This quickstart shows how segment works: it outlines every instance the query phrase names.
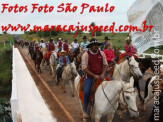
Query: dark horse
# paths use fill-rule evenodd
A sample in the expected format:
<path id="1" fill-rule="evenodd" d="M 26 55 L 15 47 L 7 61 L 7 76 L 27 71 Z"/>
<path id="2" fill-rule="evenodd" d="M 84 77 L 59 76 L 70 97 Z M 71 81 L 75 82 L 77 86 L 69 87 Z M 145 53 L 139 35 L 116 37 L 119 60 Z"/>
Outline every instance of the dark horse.
<path id="1" fill-rule="evenodd" d="M 42 61 L 43 57 L 43 53 L 42 55 L 41 51 L 36 51 L 35 53 L 34 51 L 33 58 L 33 59 L 35 63 L 35 67 L 40 74 L 41 72 L 41 70 L 40 65 Z"/>
<path id="2" fill-rule="evenodd" d="M 137 58 L 135 59 L 139 64 L 140 69 L 143 75 L 147 69 L 151 68 L 151 69 L 154 73 L 154 60 L 160 60 L 156 58 Z M 134 77 L 134 86 L 137 88 L 139 97 L 140 100 L 143 101 L 143 99 L 140 93 L 139 81 L 140 80 Z"/>
<path id="3" fill-rule="evenodd" d="M 27 54 L 30 54 L 31 58 L 32 59 L 33 59 L 34 49 L 34 43 L 32 41 L 29 45 L 28 49 L 29 53 Z"/>

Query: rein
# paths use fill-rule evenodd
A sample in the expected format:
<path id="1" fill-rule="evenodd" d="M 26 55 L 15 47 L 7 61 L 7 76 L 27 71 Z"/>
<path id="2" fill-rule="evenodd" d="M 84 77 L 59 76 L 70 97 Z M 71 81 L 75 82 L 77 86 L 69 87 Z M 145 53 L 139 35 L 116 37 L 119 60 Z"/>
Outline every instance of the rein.
<path id="1" fill-rule="evenodd" d="M 130 63 L 129 65 L 129 60 L 128 63 L 129 67 L 132 72 L 131 73 L 132 75 L 138 78 L 136 74 L 135 75 L 133 68 L 132 70 Z M 140 67 L 136 67 L 134 68 L 138 68 Z"/>
<path id="2" fill-rule="evenodd" d="M 121 92 L 119 91 L 118 90 L 119 94 L 119 97 L 121 93 L 122 93 L 122 97 L 126 105 L 125 106 L 121 100 L 120 98 L 120 103 L 122 104 L 124 108 L 127 108 L 132 111 L 138 114 L 138 111 L 134 110 L 133 108 L 129 108 L 125 98 L 124 95 L 125 92 L 127 93 L 131 93 L 129 94 L 134 93 L 135 93 L 135 90 L 131 92 L 124 90 L 126 91 L 121 91 Z M 132 88 L 134 87 L 130 87 L 128 89 Z"/>
<path id="3" fill-rule="evenodd" d="M 125 91 L 121 90 L 122 91 L 118 91 L 119 95 L 119 99 L 120 99 L 120 95 L 122 92 L 123 99 L 126 104 L 125 106 L 121 100 L 119 100 L 121 104 L 122 104 L 124 108 L 127 108 L 132 111 L 138 114 L 138 111 L 135 110 L 131 108 L 128 108 L 128 105 L 125 98 L 124 97 L 124 93 L 127 92 L 125 93 L 130 93 L 130 94 L 135 92 L 135 90 L 131 92 L 127 91 L 126 92 L 127 88 Z M 116 111 L 118 109 L 115 109 L 115 108 L 112 104 L 108 97 L 107 96 L 105 92 L 102 84 L 100 85 L 102 85 L 102 89 L 104 94 L 108 101 L 111 105 L 114 110 Z M 134 87 L 130 87 L 128 89 L 132 88 Z"/>

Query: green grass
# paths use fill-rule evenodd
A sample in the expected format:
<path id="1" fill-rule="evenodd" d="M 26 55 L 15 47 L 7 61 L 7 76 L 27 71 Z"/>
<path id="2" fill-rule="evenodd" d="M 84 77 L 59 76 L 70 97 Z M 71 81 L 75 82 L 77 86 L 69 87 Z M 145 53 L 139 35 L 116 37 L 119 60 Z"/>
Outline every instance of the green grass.
<path id="1" fill-rule="evenodd" d="M 4 48 L 4 43 L 0 43 L 0 96 L 4 96 L 5 97 L 9 95 L 10 96 L 11 92 L 11 88 L 12 72 L 12 49 L 10 43 L 6 43 L 6 45 Z M 13 42 L 13 35 L 8 35 L 7 33 L 7 38 L 5 34 L 6 41 L 10 41 Z M 5 38 L 1 35 L 0 37 L 1 37 Z"/>

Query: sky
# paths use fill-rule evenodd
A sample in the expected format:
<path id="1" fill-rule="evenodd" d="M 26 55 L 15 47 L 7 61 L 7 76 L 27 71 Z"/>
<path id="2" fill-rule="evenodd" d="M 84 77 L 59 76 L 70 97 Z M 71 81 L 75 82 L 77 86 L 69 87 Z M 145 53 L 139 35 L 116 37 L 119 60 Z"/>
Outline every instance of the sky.
<path id="1" fill-rule="evenodd" d="M 18 3 L 18 6 L 23 6 L 27 5 L 28 9 L 29 10 L 25 13 L 21 13 L 7 12 L 7 10 L 6 9 L 4 13 L 0 13 L 0 28 L 2 25 L 6 25 L 10 24 L 15 25 L 19 24 L 24 25 L 28 24 L 33 25 L 42 25 L 40 26 L 47 25 L 77 25 L 78 21 L 82 25 L 88 25 L 92 22 L 95 22 L 96 25 L 111 25 L 113 21 L 114 22 L 116 23 L 116 26 L 121 25 L 128 25 L 127 12 L 127 11 L 132 4 L 135 0 L 1 0 L 0 3 L 0 11 L 2 11 L 2 4 L 7 3 L 10 5 L 8 6 L 13 6 Z M 109 7 L 111 6 L 115 6 L 115 8 L 113 12 L 104 12 L 96 13 L 98 12 L 90 13 L 88 12 L 90 8 L 86 8 L 83 14 L 80 14 L 81 10 L 81 5 L 82 3 L 86 3 L 90 5 L 90 6 L 94 5 L 95 7 L 98 6 L 104 6 L 104 8 L 107 3 L 109 3 Z M 38 3 L 40 5 L 39 6 L 47 4 L 50 6 L 54 6 L 54 10 L 50 13 L 37 12 L 37 10 L 33 13 L 31 13 L 32 7 L 33 2 L 34 3 Z M 57 12 L 57 6 L 61 4 L 62 3 L 72 3 L 72 7 L 76 5 L 78 7 L 76 11 L 76 12 L 73 13 Z M 20 31 L 14 32 L 9 31 L 9 33 L 24 33 Z M 0 33 L 2 33 L 1 27 L 0 29 Z"/>

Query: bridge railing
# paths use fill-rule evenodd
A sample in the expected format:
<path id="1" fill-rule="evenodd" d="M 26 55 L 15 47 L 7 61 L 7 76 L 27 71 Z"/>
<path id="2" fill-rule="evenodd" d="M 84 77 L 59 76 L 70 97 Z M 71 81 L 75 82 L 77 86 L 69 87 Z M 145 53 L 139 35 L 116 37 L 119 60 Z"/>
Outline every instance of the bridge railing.
<path id="1" fill-rule="evenodd" d="M 155 58 L 156 55 L 153 53 L 152 54 L 144 53 L 143 53 L 138 57 L 143 58 L 147 58 L 148 57 Z M 160 59 L 160 62 L 163 62 L 163 55 L 157 55 Z M 124 50 L 120 50 L 121 54 L 122 53 L 126 52 Z"/>

